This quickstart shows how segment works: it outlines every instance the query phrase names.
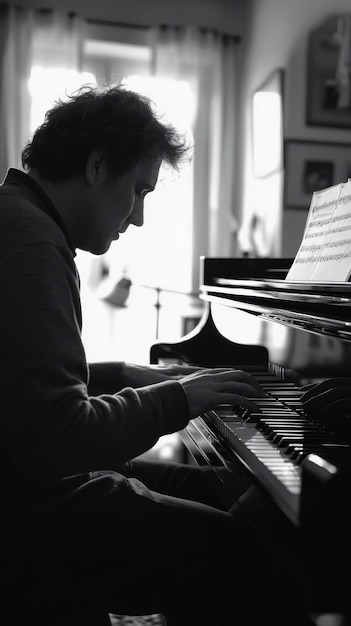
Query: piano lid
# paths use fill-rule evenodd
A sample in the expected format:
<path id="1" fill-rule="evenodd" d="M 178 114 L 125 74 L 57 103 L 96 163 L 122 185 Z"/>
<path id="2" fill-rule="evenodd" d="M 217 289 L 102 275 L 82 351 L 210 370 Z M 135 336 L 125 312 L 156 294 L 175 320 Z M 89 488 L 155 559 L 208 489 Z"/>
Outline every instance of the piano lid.
<path id="1" fill-rule="evenodd" d="M 203 285 L 227 289 L 242 287 L 262 290 L 277 291 L 281 294 L 286 292 L 291 293 L 299 292 L 307 296 L 315 292 L 321 295 L 339 295 L 351 298 L 351 282 L 331 281 L 285 280 L 293 260 L 289 258 L 259 258 L 255 259 L 237 258 L 214 258 L 202 256 L 200 260 L 200 289 Z"/>
<path id="2" fill-rule="evenodd" d="M 272 280 L 262 279 L 258 280 L 254 278 L 245 280 L 241 279 L 214 277 L 213 280 L 214 284 L 226 288 L 242 286 L 243 287 L 253 287 L 257 289 L 277 290 L 281 293 L 288 292 L 299 292 L 303 295 L 307 296 L 314 292 L 325 295 L 332 295 L 339 294 L 351 297 L 351 282 L 345 282 L 304 281 Z"/>
<path id="3" fill-rule="evenodd" d="M 258 314 L 280 317 L 289 322 L 299 322 L 314 326 L 319 325 L 321 332 L 351 332 L 351 282 L 334 282 L 288 281 L 283 278 L 287 273 L 291 260 L 276 259 L 272 269 L 268 264 L 274 259 L 259 259 L 251 260 L 245 265 L 246 259 L 223 259 L 221 265 L 220 260 L 202 257 L 202 277 L 203 281 L 200 285 L 200 297 L 205 300 L 216 301 L 220 300 L 225 305 L 239 308 Z M 272 279 L 266 276 L 271 270 L 282 277 Z M 253 270 L 257 272 L 249 277 L 244 275 Z M 229 266 L 233 275 L 229 276 Z M 225 271 L 225 275 L 218 273 Z"/>
<path id="4" fill-rule="evenodd" d="M 351 283 L 340 283 L 300 281 L 286 281 L 285 277 L 290 267 L 291 259 L 214 259 L 203 257 L 200 290 L 200 298 L 209 304 L 213 320 L 219 333 L 232 342 L 254 343 L 264 346 L 268 349 L 271 362 L 300 371 L 305 374 L 315 372 L 317 376 L 332 376 L 345 372 L 350 367 L 351 358 Z"/>

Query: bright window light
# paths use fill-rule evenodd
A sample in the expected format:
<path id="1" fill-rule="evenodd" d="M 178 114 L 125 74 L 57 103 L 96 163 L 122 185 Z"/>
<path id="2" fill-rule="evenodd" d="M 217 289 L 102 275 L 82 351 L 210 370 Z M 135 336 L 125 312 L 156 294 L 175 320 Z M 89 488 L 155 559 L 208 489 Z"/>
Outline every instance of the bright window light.
<path id="1" fill-rule="evenodd" d="M 112 244 L 110 255 L 120 255 L 124 247 L 125 265 L 130 273 L 133 281 L 141 285 L 160 287 L 166 289 L 184 292 L 191 290 L 192 220 L 192 205 L 193 187 L 192 162 L 183 166 L 179 174 L 166 168 L 161 168 L 156 190 L 146 197 L 145 205 L 144 224 L 142 228 L 131 227 L 117 242 Z M 157 111 L 164 122 L 171 123 L 192 142 L 191 128 L 195 107 L 195 100 L 189 83 L 184 81 L 144 76 L 128 76 L 121 81 L 129 88 L 150 98 L 154 103 Z"/>
<path id="2" fill-rule="evenodd" d="M 281 135 L 282 129 L 281 98 L 277 93 L 260 91 L 254 94 L 253 103 L 253 128 L 254 156 L 254 169 L 255 175 L 259 177 L 279 169 L 281 157 Z"/>
<path id="3" fill-rule="evenodd" d="M 64 68 L 56 68 L 37 66 L 33 66 L 28 83 L 29 90 L 32 100 L 30 126 L 30 132 L 33 133 L 36 129 L 44 120 L 46 111 L 49 110 L 58 99 L 65 99 L 74 92 L 78 90 L 83 84 L 96 84 L 96 80 L 93 74 L 89 72 L 79 72 L 75 70 Z"/>
<path id="4" fill-rule="evenodd" d="M 155 102 L 158 110 L 164 117 L 165 120 L 175 125 L 181 132 L 190 133 L 195 111 L 195 99 L 189 83 L 185 81 L 146 76 L 129 76 L 122 81 L 131 89 L 145 95 Z"/>

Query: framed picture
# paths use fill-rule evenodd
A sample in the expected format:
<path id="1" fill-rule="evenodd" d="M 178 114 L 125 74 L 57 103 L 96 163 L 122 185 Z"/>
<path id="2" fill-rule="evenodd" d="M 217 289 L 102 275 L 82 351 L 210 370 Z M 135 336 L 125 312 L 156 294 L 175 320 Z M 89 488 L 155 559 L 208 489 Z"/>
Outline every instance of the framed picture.
<path id="1" fill-rule="evenodd" d="M 253 93 L 252 106 L 253 172 L 256 177 L 261 178 L 265 177 L 283 168 L 283 69 L 275 69 L 268 77 Z"/>
<path id="2" fill-rule="evenodd" d="M 350 52 L 351 14 L 347 15 L 336 15 L 329 18 L 320 26 L 311 32 L 308 41 L 307 66 L 307 86 L 306 121 L 308 125 L 314 125 L 336 127 L 351 128 L 351 75 Z"/>
<path id="3" fill-rule="evenodd" d="M 287 140 L 284 147 L 285 172 L 284 191 L 284 205 L 289 208 L 309 208 L 313 192 L 317 191 L 342 182 L 346 182 L 351 176 L 351 145 L 301 141 Z"/>

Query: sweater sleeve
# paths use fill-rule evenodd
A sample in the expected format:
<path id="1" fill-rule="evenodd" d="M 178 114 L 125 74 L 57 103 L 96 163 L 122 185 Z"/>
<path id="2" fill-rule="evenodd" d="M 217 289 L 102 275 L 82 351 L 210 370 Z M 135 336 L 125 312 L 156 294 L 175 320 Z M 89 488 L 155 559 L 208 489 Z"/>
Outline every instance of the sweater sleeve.
<path id="1" fill-rule="evenodd" d="M 92 396 L 97 396 L 106 393 L 112 394 L 121 389 L 120 379 L 124 362 L 114 362 L 99 362 L 89 363 L 88 393 Z"/>
<path id="2" fill-rule="evenodd" d="M 112 379 L 122 365 L 118 363 L 110 369 L 103 395 L 90 395 L 88 388 L 88 369 L 80 333 L 80 307 L 79 294 L 72 266 L 60 249 L 50 244 L 39 244 L 22 248 L 0 267 L 0 282 L 4 299 L 0 313 L 0 330 L 3 349 L 0 381 L 3 406 L 1 425 L 1 442 L 11 463 L 20 475 L 25 475 L 33 480 L 49 482 L 64 476 L 100 469 L 116 469 L 126 461 L 150 448 L 161 435 L 179 430 L 185 426 L 189 419 L 187 402 L 183 387 L 176 381 L 169 381 L 137 389 L 125 388 L 114 394 Z M 102 391 L 103 366 L 95 376 L 95 391 Z"/>

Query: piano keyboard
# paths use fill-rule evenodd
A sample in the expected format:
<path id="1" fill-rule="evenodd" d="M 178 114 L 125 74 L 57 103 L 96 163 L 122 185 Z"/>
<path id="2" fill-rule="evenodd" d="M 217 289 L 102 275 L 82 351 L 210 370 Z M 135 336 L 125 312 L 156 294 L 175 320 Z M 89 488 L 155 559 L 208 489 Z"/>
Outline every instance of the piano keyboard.
<path id="1" fill-rule="evenodd" d="M 244 408 L 233 409 L 227 405 L 220 405 L 215 410 L 207 412 L 203 417 L 204 421 L 215 429 L 230 448 L 254 474 L 293 522 L 298 522 L 302 481 L 302 462 L 308 454 L 315 454 L 321 456 L 327 451 L 350 447 L 348 445 L 306 416 L 300 398 L 302 393 L 295 384 L 277 378 L 273 375 L 263 373 L 255 375 L 267 397 L 252 399 L 259 408 L 260 412 L 251 414 Z"/>

